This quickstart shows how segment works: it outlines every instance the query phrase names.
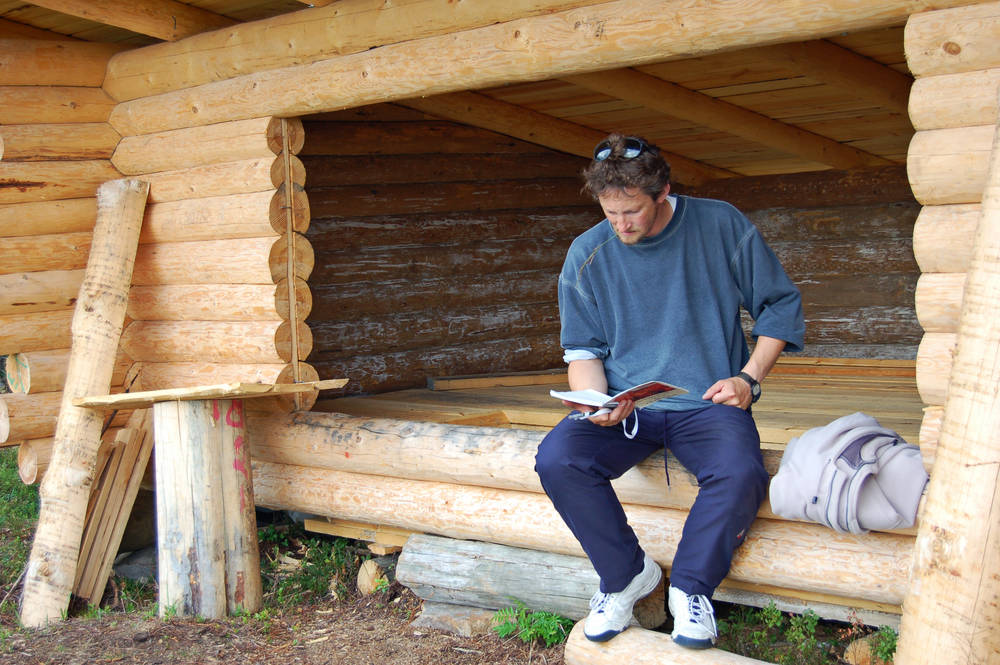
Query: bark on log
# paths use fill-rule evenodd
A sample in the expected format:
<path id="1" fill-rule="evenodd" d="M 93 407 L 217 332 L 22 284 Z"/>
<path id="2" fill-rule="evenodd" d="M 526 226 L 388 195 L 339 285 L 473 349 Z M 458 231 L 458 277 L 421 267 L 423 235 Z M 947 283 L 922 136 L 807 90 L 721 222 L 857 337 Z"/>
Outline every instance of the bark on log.
<path id="1" fill-rule="evenodd" d="M 73 321 L 73 346 L 55 438 L 51 468 L 40 488 L 41 511 L 25 577 L 20 617 L 24 626 L 39 627 L 62 616 L 67 609 L 76 571 L 80 542 L 103 420 L 100 413 L 72 406 L 72 400 L 82 396 L 107 392 L 110 387 L 113 362 L 124 317 L 127 294 L 148 185 L 136 181 L 119 180 L 102 185 L 98 193 L 99 207 L 93 245 Z"/>
<path id="2" fill-rule="evenodd" d="M 108 160 L 76 161 L 10 163 L 0 162 L 0 204 L 11 204 L 93 197 L 101 184 L 121 176 Z"/>
<path id="3" fill-rule="evenodd" d="M 271 236 L 259 238 L 162 243 L 139 246 L 133 281 L 134 285 L 207 284 L 275 284 L 286 277 L 288 256 L 288 238 Z M 311 245 L 303 236 L 295 238 L 293 259 L 295 276 L 306 280 L 312 270 L 314 262 Z M 198 270 L 192 270 L 191 266 L 198 266 Z"/>
<path id="4" fill-rule="evenodd" d="M 991 148 L 995 128 L 993 124 L 978 126 L 917 132 L 910 143 L 907 158 L 908 173 L 915 198 L 924 205 L 936 205 L 980 202 L 985 185 Z"/>
<path id="5" fill-rule="evenodd" d="M 918 264 L 924 273 L 963 273 L 968 271 L 971 260 L 973 241 L 981 212 L 981 206 L 976 203 L 944 206 L 926 206 L 921 210 L 913 230 L 913 251 Z"/>
<path id="6" fill-rule="evenodd" d="M 274 195 L 273 190 L 180 200 L 153 204 L 147 208 L 140 240 L 141 244 L 172 242 L 187 242 L 265 237 L 271 235 L 279 235 L 272 226 L 267 207 Z"/>
<path id="7" fill-rule="evenodd" d="M 84 232 L 36 236 L 28 236 L 4 239 L 4 249 L 0 256 L 0 274 L 23 273 L 63 270 L 80 270 L 86 265 L 92 237 L 92 232 Z"/>
<path id="8" fill-rule="evenodd" d="M 762 661 L 719 649 L 707 651 L 692 650 L 675 644 L 668 633 L 633 627 L 608 642 L 599 643 L 588 640 L 583 633 L 583 622 L 578 622 L 571 632 L 566 644 L 564 655 L 566 665 L 612 665 L 623 662 L 638 665 L 658 665 L 662 663 L 670 663 L 674 665 L 702 665 L 707 662 L 717 665 L 766 665 L 766 661 Z"/>
<path id="9" fill-rule="evenodd" d="M 33 124 L 7 125 L 3 127 L 3 161 L 9 162 L 109 159 L 121 137 L 105 122 L 72 124 Z"/>
<path id="10" fill-rule="evenodd" d="M 171 285 L 137 286 L 132 289 L 129 296 L 128 315 L 131 319 L 138 321 L 272 321 L 278 318 L 287 318 L 278 308 L 278 299 L 283 297 L 287 308 L 287 291 L 283 285 L 261 284 L 207 284 L 203 285 Z"/>
<path id="11" fill-rule="evenodd" d="M 997 52 L 996 43 L 1000 33 L 1000 12 L 995 2 L 961 4 L 969 5 L 949 9 L 936 5 L 939 10 L 913 14 L 907 22 L 904 34 L 904 43 L 907 64 L 911 72 L 916 78 L 986 69 L 1000 66 L 1000 56 Z"/>
<path id="12" fill-rule="evenodd" d="M 578 544 L 543 494 L 539 494 L 355 474 L 255 461 L 254 484 L 258 503 L 269 508 L 296 510 L 343 519 L 383 524 L 460 539 L 473 539 L 578 556 L 582 554 Z M 845 604 L 853 597 L 897 605 L 905 594 L 912 554 L 913 537 L 890 534 L 868 534 L 862 538 L 833 533 L 820 525 L 758 519 L 735 557 L 729 579 L 841 596 Z M 672 509 L 630 505 L 624 507 L 643 547 L 662 566 L 670 565 L 687 512 Z"/>
<path id="13" fill-rule="evenodd" d="M 92 231 L 97 211 L 96 197 L 50 201 L 32 202 L 8 205 L 0 205 L 0 237 L 8 238 L 13 237 L 33 236 Z M 24 219 L 30 219 L 32 224 L 25 224 Z"/>
<path id="14" fill-rule="evenodd" d="M 32 85 L 6 86 L 0 87 L 0 125 L 11 125 L 41 123 L 102 123 L 106 122 L 115 104 L 114 100 L 102 89 L 93 87 L 57 86 Z"/>
<path id="15" fill-rule="evenodd" d="M 75 303 L 84 271 L 80 270 L 58 270 L 0 275 L 0 316 L 71 309 Z"/>
<path id="16" fill-rule="evenodd" d="M 958 335 L 954 333 L 926 333 L 919 346 L 917 357 L 917 385 L 919 393 L 925 404 L 930 405 L 944 405 L 946 400 L 951 372 L 958 339 Z"/>
<path id="17" fill-rule="evenodd" d="M 0 315 L 0 330 L 4 331 L 0 338 L 0 355 L 66 348 L 70 345 L 70 327 L 74 312 L 70 309 L 20 314 Z"/>
<path id="18" fill-rule="evenodd" d="M 966 273 L 924 273 L 918 281 L 916 291 L 916 313 L 923 330 L 930 333 L 958 333 L 962 298 L 966 280 Z"/>
<path id="19" fill-rule="evenodd" d="M 989 69 L 952 74 L 947 74 L 917 79 L 914 83 L 909 101 L 909 118 L 917 131 L 975 126 L 995 123 L 997 116 L 997 98 L 1000 91 L 1000 66 Z"/>
<path id="20" fill-rule="evenodd" d="M 260 321 L 133 321 L 121 335 L 121 346 L 130 357 L 139 362 L 191 362 L 277 364 L 288 363 L 291 359 L 291 331 L 289 322 L 278 320 Z M 300 322 L 297 329 L 299 358 L 305 359 L 312 348 L 312 339 L 308 326 Z"/>
<path id="21" fill-rule="evenodd" d="M 77 41 L 58 41 L 27 39 L 0 39 L 0 50 L 4 55 L 0 72 L 0 85 L 35 86 L 75 86 L 100 87 L 105 77 L 106 68 L 112 55 L 129 47 L 125 45 Z"/>
<path id="22" fill-rule="evenodd" d="M 257 192 L 272 190 L 284 181 L 284 159 L 267 156 L 247 160 L 228 162 L 152 174 L 143 177 L 150 185 L 150 202 L 155 203 Z M 293 182 L 304 186 L 305 170 L 298 158 L 293 156 L 291 160 Z"/>

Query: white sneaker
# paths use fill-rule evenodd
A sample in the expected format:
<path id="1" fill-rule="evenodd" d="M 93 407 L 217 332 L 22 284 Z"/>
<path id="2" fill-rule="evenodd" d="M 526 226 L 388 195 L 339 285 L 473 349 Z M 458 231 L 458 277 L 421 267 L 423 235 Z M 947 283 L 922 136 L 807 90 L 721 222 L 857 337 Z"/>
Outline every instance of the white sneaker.
<path id="1" fill-rule="evenodd" d="M 713 606 L 707 597 L 703 595 L 689 595 L 676 587 L 670 586 L 668 592 L 668 608 L 674 619 L 674 628 L 671 635 L 674 642 L 681 646 L 696 649 L 704 649 L 712 647 L 717 637 L 717 630 L 714 614 Z"/>
<path id="2" fill-rule="evenodd" d="M 612 593 L 595 593 L 590 602 L 591 610 L 584 624 L 584 632 L 587 639 L 597 642 L 607 641 L 627 628 L 631 620 L 634 604 L 654 591 L 662 578 L 662 571 L 652 558 L 646 553 L 642 571 L 634 577 L 623 591 Z"/>

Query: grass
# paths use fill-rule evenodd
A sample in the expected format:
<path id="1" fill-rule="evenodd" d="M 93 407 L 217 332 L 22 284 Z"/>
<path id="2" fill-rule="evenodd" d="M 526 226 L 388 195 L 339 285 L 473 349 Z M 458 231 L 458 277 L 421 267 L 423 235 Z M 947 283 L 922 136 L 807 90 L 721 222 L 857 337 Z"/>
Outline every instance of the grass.
<path id="1" fill-rule="evenodd" d="M 38 487 L 25 485 L 20 479 L 17 468 L 17 447 L 0 448 L 0 590 L 9 590 L 15 586 L 27 561 L 39 509 Z M 0 625 L 6 624 L 17 615 L 16 595 L 1 591 L 4 595 L 0 597 Z"/>

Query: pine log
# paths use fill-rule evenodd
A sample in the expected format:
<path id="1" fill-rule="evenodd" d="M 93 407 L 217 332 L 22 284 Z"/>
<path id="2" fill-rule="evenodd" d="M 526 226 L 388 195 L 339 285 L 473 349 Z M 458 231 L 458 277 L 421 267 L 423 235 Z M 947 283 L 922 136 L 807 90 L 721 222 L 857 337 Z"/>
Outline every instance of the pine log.
<path id="1" fill-rule="evenodd" d="M 163 243 L 140 245 L 133 280 L 134 285 L 207 284 L 274 284 L 287 277 L 288 251 L 287 237 L 271 237 Z M 307 279 L 315 263 L 311 245 L 305 237 L 297 236 L 294 242 L 293 264 L 295 277 Z M 199 266 L 193 271 L 190 266 Z"/>
<path id="2" fill-rule="evenodd" d="M 150 203 L 156 203 L 272 190 L 284 181 L 284 159 L 266 156 L 246 160 L 213 164 L 146 175 L 143 179 L 150 183 Z M 292 156 L 292 180 L 302 186 L 305 181 L 305 170 L 298 158 Z"/>
<path id="3" fill-rule="evenodd" d="M 57 33 L 51 31 L 4 19 L 0 19 L 0 37 L 7 39 L 25 39 L 46 40 L 61 41 L 74 40 L 71 37 Z"/>
<path id="4" fill-rule="evenodd" d="M 940 438 L 914 550 L 913 581 L 906 598 L 896 662 L 920 665 L 960 659 L 970 662 L 988 662 L 1000 655 L 1000 634 L 995 630 L 1000 623 L 1000 561 L 998 460 L 1000 455 L 1000 320 L 997 296 L 1000 284 L 1000 132 L 994 141 L 987 185 L 982 198 L 983 212 L 974 242 L 974 250 L 963 299 L 957 349 L 950 375 Z M 994 12 L 990 52 L 996 55 L 996 32 L 1000 25 L 1000 3 L 987 5 Z"/>
<path id="5" fill-rule="evenodd" d="M 71 309 L 75 303 L 84 271 L 80 270 L 55 270 L 39 272 L 17 273 L 0 275 L 0 316 L 36 312 Z"/>
<path id="6" fill-rule="evenodd" d="M 0 396 L 0 445 L 6 445 L 10 439 L 9 437 L 10 429 L 8 408 L 4 399 Z"/>
<path id="7" fill-rule="evenodd" d="M 312 245 L 305 236 L 292 232 L 282 236 L 273 244 L 268 259 L 272 281 L 277 283 L 284 279 L 300 278 L 304 280 L 308 280 L 315 266 L 315 255 Z"/>
<path id="8" fill-rule="evenodd" d="M 542 494 L 356 474 L 255 461 L 254 466 L 255 495 L 260 505 L 273 509 L 298 510 L 331 517 L 382 524 L 455 538 L 480 540 L 512 546 L 580 556 L 579 545 L 558 516 L 547 497 Z M 906 591 L 913 537 L 893 534 L 871 534 L 861 537 L 832 533 L 821 525 L 758 519 L 735 557 L 729 579 L 839 596 L 848 605 L 853 597 L 898 605 Z M 627 515 L 645 550 L 662 566 L 670 565 L 687 512 L 674 509 L 625 505 Z"/>
<path id="9" fill-rule="evenodd" d="M 23 273 L 42 271 L 73 270 L 81 269 L 86 265 L 92 237 L 91 232 L 83 232 L 11 238 L 4 239 L 4 248 L 0 258 L 0 274 Z"/>
<path id="10" fill-rule="evenodd" d="M 399 156 L 420 155 L 431 169 L 437 161 L 455 158 L 456 153 L 463 155 L 481 155 L 485 154 L 534 156 L 550 154 L 550 150 L 533 142 L 523 140 L 486 129 L 420 115 L 403 122 L 392 122 L 391 130 L 382 122 L 372 122 L 368 117 L 326 120 L 330 116 L 322 115 L 317 120 L 308 122 L 308 143 L 303 149 L 303 155 L 348 156 L 362 157 L 374 154 Z M 426 178 L 430 173 L 418 168 L 406 179 L 396 182 L 429 182 Z"/>
<path id="11" fill-rule="evenodd" d="M 408 539 L 396 565 L 396 579 L 424 600 L 498 610 L 514 606 L 518 601 L 531 610 L 549 612 L 576 620 L 585 617 L 590 612 L 589 602 L 601 582 L 588 558 L 472 541 L 456 540 L 414 533 Z M 647 628 L 657 628 L 667 620 L 662 584 L 645 602 L 637 604 L 635 614 L 639 624 Z"/>
<path id="12" fill-rule="evenodd" d="M 274 319 L 262 321 L 132 321 L 121 335 L 121 346 L 129 356 L 138 362 L 190 362 L 275 364 L 286 363 L 291 360 L 291 327 L 288 322 Z M 308 326 L 300 322 L 296 330 L 298 338 L 298 357 L 304 359 L 312 349 L 312 339 Z"/>
<path id="13" fill-rule="evenodd" d="M 915 198 L 924 205 L 937 205 L 963 203 L 978 203 L 981 199 L 986 180 L 991 145 L 993 141 L 994 125 L 979 126 L 916 132 L 910 143 L 907 158 L 908 173 Z"/>
<path id="14" fill-rule="evenodd" d="M 88 160 L 84 161 L 71 161 L 12 163 L 0 162 L 0 205 L 92 197 L 102 183 L 120 177 L 119 172 L 106 160 Z"/>
<path id="15" fill-rule="evenodd" d="M 966 281 L 966 273 L 924 273 L 917 282 L 916 295 L 916 313 L 923 330 L 930 333 L 958 333 L 962 297 Z"/>
<path id="16" fill-rule="evenodd" d="M 63 392 L 59 391 L 29 394 L 11 393 L 3 396 L 9 413 L 9 441 L 13 442 L 32 439 L 52 437 L 56 432 Z M 123 412 L 104 418 L 105 424 L 109 426 L 121 426 L 129 414 Z"/>
<path id="17" fill-rule="evenodd" d="M 968 5 L 946 9 L 936 5 L 939 10 L 913 14 L 907 22 L 904 37 L 904 44 L 908 69 L 917 78 L 1000 67 L 1000 56 L 997 52 L 996 43 L 1000 33 L 1000 13 L 995 2 L 979 3 L 961 3 Z"/>
<path id="18" fill-rule="evenodd" d="M 252 238 L 257 238 L 279 234 L 273 229 L 268 212 L 268 206 L 274 194 L 272 189 L 265 191 L 188 199 L 152 204 L 147 209 L 140 238 L 140 244 Z"/>
<path id="19" fill-rule="evenodd" d="M 706 651 L 693 650 L 676 645 L 668 633 L 632 627 L 608 642 L 593 642 L 585 638 L 582 620 L 571 631 L 565 647 L 564 656 L 566 665 L 614 665 L 625 662 L 635 665 L 659 665 L 666 662 L 675 665 L 702 665 L 709 662 L 715 665 L 766 665 L 766 662 L 716 648 Z"/>
<path id="20" fill-rule="evenodd" d="M 284 320 L 294 319 L 303 321 L 308 318 L 312 310 L 312 295 L 307 282 L 295 276 L 292 281 L 290 287 L 287 279 L 278 282 L 274 296 L 274 305 L 276 313 Z M 290 310 L 289 304 L 293 305 Z"/>
<path id="21" fill-rule="evenodd" d="M 106 67 L 112 55 L 130 47 L 120 44 L 74 41 L 57 41 L 30 39 L 0 39 L 0 53 L 5 54 L 0 71 L 0 85 L 39 86 L 77 86 L 100 87 L 105 77 Z"/>
<path id="22" fill-rule="evenodd" d="M 65 383 L 70 351 L 69 348 L 21 353 L 8 356 L 7 367 L 8 382 L 13 392 L 31 395 L 61 391 Z M 112 386 L 125 386 L 128 372 L 134 362 L 120 349 L 116 356 L 112 376 Z"/>
<path id="23" fill-rule="evenodd" d="M 920 396 L 926 405 L 945 405 L 958 337 L 957 333 L 925 333 L 918 349 L 917 360 L 917 385 Z"/>
<path id="24" fill-rule="evenodd" d="M 308 230 L 311 218 L 311 213 L 309 199 L 303 187 L 294 183 L 280 183 L 269 204 L 269 216 L 272 227 L 276 232 L 283 233 L 294 231 L 303 235 Z M 287 194 L 290 188 L 292 195 Z"/>
<path id="25" fill-rule="evenodd" d="M 99 207 L 93 245 L 73 320 L 72 352 L 55 437 L 51 467 L 40 487 L 41 511 L 25 577 L 20 617 L 25 626 L 38 627 L 63 616 L 67 609 L 77 566 L 80 541 L 99 443 L 103 417 L 93 411 L 72 406 L 73 398 L 109 391 L 112 369 L 124 318 L 127 295 L 148 186 L 142 182 L 119 180 L 103 184 L 98 192 Z"/>
<path id="26" fill-rule="evenodd" d="M 105 91 L 97 87 L 47 86 L 33 84 L 25 86 L 0 86 L 0 125 L 18 125 L 38 123 L 102 123 L 106 122 L 115 103 Z"/>
<path id="27" fill-rule="evenodd" d="M 130 290 L 128 316 L 135 321 L 263 321 L 286 317 L 278 308 L 278 300 L 282 299 L 287 311 L 287 290 L 284 285 L 262 284 L 220 284 L 186 285 L 174 285 L 137 286 Z"/>
<path id="28" fill-rule="evenodd" d="M 922 271 L 926 273 L 963 273 L 968 270 L 971 259 L 973 241 L 981 212 L 980 204 L 962 204 L 943 206 L 926 206 L 922 208 L 913 230 L 913 249 L 914 255 Z"/>
<path id="29" fill-rule="evenodd" d="M 241 400 L 162 401 L 153 406 L 156 455 L 159 608 L 162 617 L 173 609 L 181 616 L 202 616 L 215 620 L 238 611 L 253 612 L 259 609 L 262 599 L 254 510 L 254 494 Z"/>
<path id="30" fill-rule="evenodd" d="M 67 348 L 70 343 L 70 327 L 74 312 L 70 309 L 20 314 L 0 315 L 0 329 L 3 333 L 0 337 L 0 355 Z"/>
<path id="31" fill-rule="evenodd" d="M 909 118 L 917 131 L 975 126 L 989 124 L 997 118 L 997 99 L 1000 92 L 1000 63 L 990 69 L 939 75 L 917 79 L 914 83 L 909 101 Z"/>
<path id="32" fill-rule="evenodd" d="M 924 410 L 919 436 L 919 444 L 926 469 L 930 472 L 933 467 L 936 457 L 936 451 L 940 439 L 944 410 L 944 406 L 927 406 Z"/>
<path id="33" fill-rule="evenodd" d="M 39 483 L 50 463 L 53 439 L 50 437 L 42 439 L 34 439 L 22 441 L 18 449 L 18 465 L 19 477 L 24 484 L 29 485 Z"/>
<path id="34" fill-rule="evenodd" d="M 8 125 L 3 127 L 3 160 L 11 162 L 28 161 L 89 160 L 110 158 L 121 137 L 105 122 L 72 124 L 32 124 Z"/>
<path id="35" fill-rule="evenodd" d="M 0 205 L 0 237 L 6 238 L 80 232 L 85 231 L 89 232 L 93 229 L 97 208 L 95 197 L 53 201 L 44 201 L 5 205 Z M 30 219 L 32 224 L 25 224 L 24 219 Z"/>
<path id="36" fill-rule="evenodd" d="M 687 14 L 679 23 L 668 2 L 619 0 L 399 43 L 301 65 L 283 66 L 121 103 L 112 112 L 111 124 L 125 136 L 272 114 L 287 117 L 460 90 L 479 89 L 508 82 L 547 78 L 616 67 L 632 66 L 762 44 L 824 37 L 828 34 L 896 25 L 915 9 L 911 0 L 887 0 L 876 5 L 860 5 L 850 0 L 839 0 L 825 4 L 821 10 L 792 5 L 779 12 L 772 7 L 752 6 L 735 13 L 725 6 Z M 150 64 L 146 50 L 138 55 L 145 77 Z M 455 68 L 456 54 L 461 54 L 462 67 Z M 357 73 L 378 71 L 378 76 L 361 76 Z M 114 97 L 118 95 L 109 79 L 108 89 Z M 963 0 L 952 0 L 944 4 L 962 4 Z M 600 26 L 600 30 L 587 30 L 585 26 Z"/>
<path id="37" fill-rule="evenodd" d="M 256 118 L 141 135 L 126 135 L 115 150 L 111 162 L 125 175 L 153 173 L 273 156 L 276 152 L 272 148 L 273 135 L 279 131 L 281 120 L 273 117 L 254 117 Z"/>

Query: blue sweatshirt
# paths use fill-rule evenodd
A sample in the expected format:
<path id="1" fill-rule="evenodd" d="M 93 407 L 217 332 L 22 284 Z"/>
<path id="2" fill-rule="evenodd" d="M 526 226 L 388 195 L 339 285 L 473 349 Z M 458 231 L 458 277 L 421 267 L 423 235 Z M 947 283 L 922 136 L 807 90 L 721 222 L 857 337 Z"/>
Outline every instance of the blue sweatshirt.
<path id="1" fill-rule="evenodd" d="M 688 410 L 711 405 L 700 397 L 715 381 L 736 375 L 749 359 L 749 349 L 741 326 L 740 309 L 745 308 L 755 321 L 751 336 L 766 336 L 785 340 L 787 351 L 802 351 L 804 325 L 800 294 L 755 226 L 733 206 L 721 201 L 678 196 L 671 221 L 663 231 L 632 246 L 620 242 L 607 218 L 576 238 L 569 249 L 558 283 L 562 345 L 569 357 L 595 357 L 603 360 L 610 395 L 647 380 L 666 380 L 691 392 L 649 405 L 651 409 Z"/>

